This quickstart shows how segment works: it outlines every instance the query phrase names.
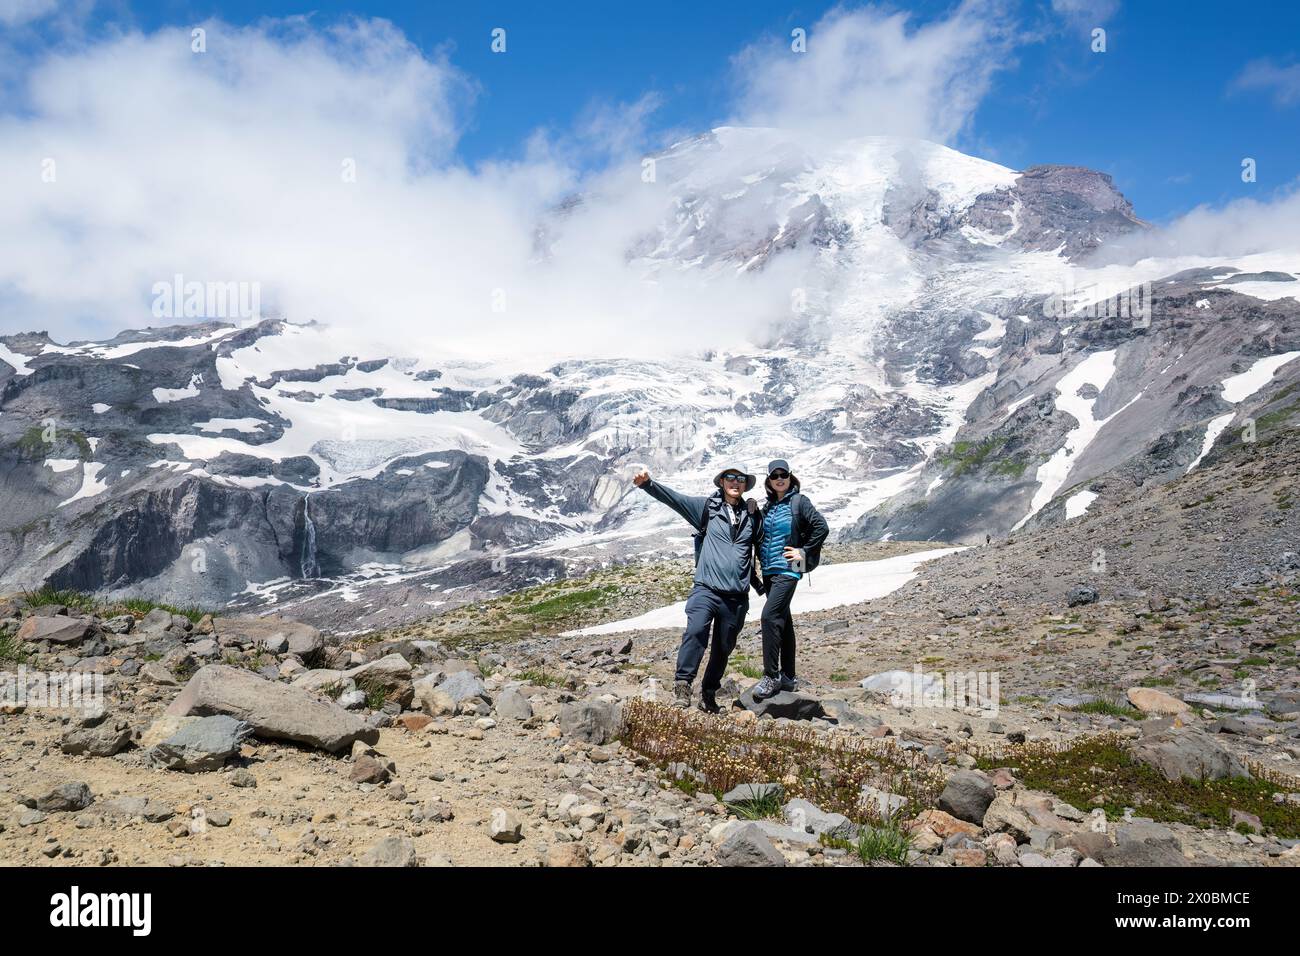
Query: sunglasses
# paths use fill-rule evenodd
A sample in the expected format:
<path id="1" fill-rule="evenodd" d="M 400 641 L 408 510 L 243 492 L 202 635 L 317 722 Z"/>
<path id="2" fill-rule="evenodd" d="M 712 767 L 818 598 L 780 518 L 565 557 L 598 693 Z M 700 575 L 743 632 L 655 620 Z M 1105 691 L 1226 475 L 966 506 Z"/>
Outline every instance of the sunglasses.
<path id="1" fill-rule="evenodd" d="M 783 471 L 777 471 L 772 473 L 768 476 L 774 480 L 788 480 L 790 477 L 790 473 Z"/>
<path id="2" fill-rule="evenodd" d="M 745 475 L 729 472 L 722 475 L 722 480 L 732 482 L 739 482 L 745 480 Z"/>

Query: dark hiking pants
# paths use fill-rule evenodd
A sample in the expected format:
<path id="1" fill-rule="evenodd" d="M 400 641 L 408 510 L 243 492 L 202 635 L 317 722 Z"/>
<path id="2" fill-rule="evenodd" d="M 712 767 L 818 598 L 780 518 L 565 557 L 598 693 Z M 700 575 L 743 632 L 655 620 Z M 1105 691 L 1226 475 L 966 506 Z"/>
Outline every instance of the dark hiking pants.
<path id="1" fill-rule="evenodd" d="M 790 603 L 800 579 L 784 575 L 774 575 L 764 577 L 767 597 L 761 617 L 764 672 L 767 677 L 777 678 L 783 673 L 790 679 L 795 679 L 795 636 Z"/>
<path id="2" fill-rule="evenodd" d="M 706 648 L 711 644 L 709 659 L 701 686 L 703 691 L 715 691 L 720 687 L 729 656 L 736 643 L 748 610 L 748 593 L 723 593 L 697 583 L 688 597 L 686 605 L 687 622 L 677 660 L 675 680 L 693 683 Z"/>

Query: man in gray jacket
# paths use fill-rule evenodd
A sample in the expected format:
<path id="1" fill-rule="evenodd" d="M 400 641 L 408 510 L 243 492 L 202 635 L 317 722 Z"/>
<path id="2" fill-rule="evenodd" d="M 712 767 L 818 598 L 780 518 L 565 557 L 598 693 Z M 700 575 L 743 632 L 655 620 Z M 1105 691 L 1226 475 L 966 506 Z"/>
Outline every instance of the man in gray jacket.
<path id="1" fill-rule="evenodd" d="M 726 467 L 713 479 L 718 491 L 707 497 L 683 495 L 652 480 L 644 469 L 634 476 L 634 484 L 681 515 L 696 529 L 696 564 L 694 586 L 686 602 L 687 624 L 677 658 L 674 691 L 676 704 L 689 708 L 692 685 L 711 637 L 709 659 L 701 685 L 700 708 L 713 714 L 719 711 L 715 696 L 748 611 L 748 592 L 754 571 L 754 547 L 759 538 L 759 515 L 753 501 L 744 499 L 743 494 L 753 488 L 757 479 L 739 466 Z"/>

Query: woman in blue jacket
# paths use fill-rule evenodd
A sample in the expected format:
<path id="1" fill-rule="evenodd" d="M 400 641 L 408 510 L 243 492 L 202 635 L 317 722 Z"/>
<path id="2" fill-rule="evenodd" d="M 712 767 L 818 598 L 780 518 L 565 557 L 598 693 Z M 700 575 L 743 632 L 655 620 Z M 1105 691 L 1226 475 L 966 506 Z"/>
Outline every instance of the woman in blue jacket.
<path id="1" fill-rule="evenodd" d="M 768 595 L 761 617 L 764 675 L 753 691 L 754 700 L 764 700 L 784 690 L 795 690 L 795 636 L 790 604 L 796 588 L 804 573 L 812 571 L 819 563 L 821 547 L 829 534 L 828 525 L 808 498 L 801 493 L 799 480 L 792 474 L 786 461 L 780 459 L 769 462 L 766 482 L 767 500 L 763 507 L 758 562 L 762 570 L 761 593 Z"/>

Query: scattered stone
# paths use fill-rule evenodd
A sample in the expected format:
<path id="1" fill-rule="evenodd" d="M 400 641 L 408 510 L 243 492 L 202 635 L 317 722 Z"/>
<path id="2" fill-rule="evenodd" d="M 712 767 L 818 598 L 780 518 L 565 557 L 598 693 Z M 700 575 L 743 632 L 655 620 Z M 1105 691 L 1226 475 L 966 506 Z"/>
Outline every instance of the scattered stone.
<path id="1" fill-rule="evenodd" d="M 1094 604 L 1099 600 L 1099 593 L 1094 588 L 1086 586 L 1076 586 L 1070 590 L 1067 596 L 1067 603 L 1069 607 L 1074 607 L 1083 605 Z"/>
<path id="2" fill-rule="evenodd" d="M 201 718 L 182 727 L 170 737 L 150 748 L 147 753 L 148 759 L 156 766 L 192 773 L 213 771 L 221 768 L 230 757 L 238 753 L 242 743 L 252 732 L 253 728 L 247 722 L 225 715 L 215 715 Z"/>
<path id="3" fill-rule="evenodd" d="M 491 811 L 489 822 L 489 834 L 491 839 L 499 843 L 518 843 L 523 839 L 522 824 L 513 813 L 503 808 L 496 808 Z"/>
<path id="4" fill-rule="evenodd" d="M 129 724 L 123 722 L 104 723 L 96 727 L 72 729 L 65 732 L 60 739 L 60 749 L 63 753 L 71 755 L 84 755 L 96 757 L 110 757 L 127 748 L 131 744 L 132 734 Z"/>
<path id="5" fill-rule="evenodd" d="M 511 687 L 500 692 L 494 702 L 494 711 L 498 717 L 523 721 L 533 717 L 533 711 L 530 701 L 517 688 Z"/>
<path id="6" fill-rule="evenodd" d="M 414 842 L 408 838 L 396 836 L 391 836 L 380 839 L 359 859 L 359 865 L 365 867 L 390 867 L 409 868 L 418 866 L 418 857 Z"/>
<path id="7" fill-rule="evenodd" d="M 733 707 L 746 709 L 760 717 L 783 718 L 794 720 L 825 719 L 829 716 L 823 708 L 820 700 L 807 694 L 791 691 L 783 691 L 761 701 L 754 701 L 752 687 L 733 700 Z"/>

